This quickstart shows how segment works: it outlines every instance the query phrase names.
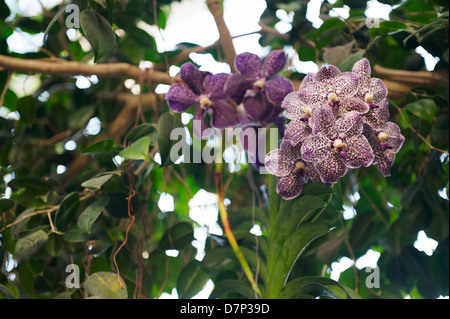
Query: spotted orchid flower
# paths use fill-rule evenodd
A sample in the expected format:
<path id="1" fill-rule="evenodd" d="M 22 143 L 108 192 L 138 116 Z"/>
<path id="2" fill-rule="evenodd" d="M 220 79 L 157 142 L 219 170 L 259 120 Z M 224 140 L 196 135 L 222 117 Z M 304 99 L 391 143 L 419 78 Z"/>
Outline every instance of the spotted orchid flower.
<path id="1" fill-rule="evenodd" d="M 287 58 L 285 54 L 282 50 L 275 50 L 270 52 L 264 60 L 254 54 L 247 52 L 237 55 L 235 61 L 235 66 L 238 73 L 234 74 L 226 81 L 224 91 L 237 106 L 242 103 L 246 114 L 250 121 L 258 121 L 263 124 L 269 123 L 282 112 L 281 104 L 285 96 L 289 93 L 293 91 L 293 85 L 289 80 L 282 76 L 276 76 L 286 64 Z"/>
<path id="2" fill-rule="evenodd" d="M 202 120 L 201 132 L 196 131 L 195 133 L 199 138 L 206 127 L 204 120 L 206 113 L 211 114 L 211 125 L 216 128 L 220 129 L 233 126 L 239 123 L 237 112 L 226 102 L 227 96 L 223 90 L 224 85 L 230 75 L 225 73 L 211 74 L 208 72 L 203 72 L 191 63 L 186 63 L 181 66 L 180 75 L 183 82 L 173 84 L 169 89 L 166 95 L 166 100 L 170 108 L 176 112 L 181 112 L 185 111 L 192 105 L 198 105 L 197 109 L 194 114 L 194 120 Z"/>
<path id="3" fill-rule="evenodd" d="M 403 135 L 401 134 L 400 129 L 397 124 L 388 121 L 381 129 L 375 129 L 370 125 L 365 123 L 363 126 L 363 134 L 367 139 L 372 148 L 374 156 L 373 165 L 385 176 L 390 176 L 393 163 L 396 155 L 402 146 L 405 139 Z"/>
<path id="4" fill-rule="evenodd" d="M 332 109 L 335 116 L 341 116 L 349 112 L 354 111 L 361 113 L 366 113 L 369 109 L 368 104 L 356 97 L 359 87 L 360 77 L 355 73 L 349 72 L 341 73 L 337 67 L 331 65 L 321 67 L 316 75 L 308 75 L 298 90 L 298 95 L 301 102 L 305 105 L 312 109 L 319 107 L 325 104 L 329 105 Z M 285 105 L 285 109 L 290 108 Z"/>
<path id="5" fill-rule="evenodd" d="M 365 57 L 355 63 L 353 67 L 352 72 L 360 76 L 360 84 L 356 96 L 368 104 L 370 108 L 377 108 L 381 102 L 385 99 L 388 93 L 387 89 L 381 80 L 377 78 L 371 78 L 371 68 L 370 63 Z"/>
<path id="6" fill-rule="evenodd" d="M 306 181 L 320 182 L 320 178 L 319 173 L 312 163 L 309 163 L 303 160 L 301 156 L 301 144 L 294 145 L 288 140 L 284 140 L 278 149 L 271 150 L 265 157 L 265 166 L 268 171 L 277 177 L 277 186 L 276 190 L 279 195 L 288 200 L 296 197 L 300 194 Z"/>
<path id="7" fill-rule="evenodd" d="M 336 120 L 331 106 L 325 104 L 316 110 L 313 115 L 313 122 L 312 133 L 304 142 L 301 147 L 301 154 L 303 159 L 308 162 L 312 162 L 319 172 L 322 183 L 335 183 L 338 179 L 346 174 L 348 168 L 356 168 L 362 166 L 366 167 L 372 164 L 374 157 L 371 146 L 367 140 L 362 134 L 363 128 L 362 115 L 358 112 L 354 111 L 344 114 L 340 119 Z"/>

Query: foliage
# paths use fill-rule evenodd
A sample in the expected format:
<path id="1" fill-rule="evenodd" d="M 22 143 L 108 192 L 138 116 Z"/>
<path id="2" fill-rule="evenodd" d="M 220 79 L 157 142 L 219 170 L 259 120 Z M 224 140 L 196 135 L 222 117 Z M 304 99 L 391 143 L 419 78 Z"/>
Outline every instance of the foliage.
<path id="1" fill-rule="evenodd" d="M 333 4 L 321 3 L 322 26 L 316 28 L 306 19 L 307 1 L 266 0 L 267 7 L 261 17 L 260 45 L 276 50 L 293 50 L 300 60 L 337 65 L 341 72 L 350 71 L 355 62 L 365 57 L 372 63 L 374 76 L 382 78 L 388 89 L 390 121 L 398 124 L 405 141 L 396 158 L 389 177 L 385 177 L 374 167 L 351 170 L 332 187 L 318 182 L 306 183 L 299 197 L 286 201 L 276 193 L 277 177 L 259 173 L 253 165 L 239 164 L 240 170 L 214 169 L 214 163 L 185 162 L 168 154 L 177 141 L 169 139 L 173 129 L 186 127 L 192 133 L 192 125 L 170 110 L 163 95 L 154 92 L 159 83 L 171 84 L 181 79 L 167 76 L 170 66 L 191 62 L 189 52 L 209 53 L 218 61 L 225 60 L 225 48 L 217 43 L 205 49 L 191 43 L 180 43 L 174 51 L 158 53 L 155 39 L 137 25 L 142 22 L 165 29 L 172 1 L 108 0 L 102 1 L 78 0 L 69 2 L 81 8 L 80 38 L 67 37 L 63 6 L 53 8 L 36 17 L 12 16 L 4 1 L 0 1 L 0 82 L 2 111 L 17 112 L 17 117 L 0 116 L 0 181 L 2 197 L 0 201 L 0 298 L 157 298 L 176 289 L 180 298 L 192 298 L 211 279 L 215 285 L 210 298 L 401 298 L 408 294 L 414 298 L 436 298 L 441 295 L 448 296 L 449 270 L 448 226 L 449 96 L 448 82 L 439 80 L 442 73 L 448 74 L 448 2 L 439 0 L 378 1 L 394 6 L 389 21 L 381 21 L 378 27 L 368 27 L 365 15 L 367 1 L 338 0 Z M 77 74 L 36 72 L 41 84 L 35 92 L 22 96 L 9 85 L 18 68 L 9 68 L 4 57 L 52 63 L 57 69 L 74 60 L 82 65 L 111 66 L 109 73 L 83 90 L 76 86 Z M 192 244 L 201 226 L 190 218 L 190 200 L 201 190 L 218 194 L 219 201 L 226 204 L 227 219 L 219 221 L 224 236 L 207 232 L 203 258 L 196 258 L 198 248 Z M 330 265 L 345 256 L 355 261 L 370 249 L 379 253 L 380 287 L 367 287 L 365 268 L 349 267 L 336 281 L 330 278 Z M 46 32 L 45 47 L 38 52 L 20 54 L 8 51 L 7 39 L 18 29 L 30 34 Z M 438 243 L 431 257 L 415 248 L 414 244 L 421 229 Z M 293 13 L 292 30 L 281 35 L 273 28 L 279 21 L 277 10 Z M 81 287 L 68 288 L 66 268 L 70 264 L 78 265 Z M 433 72 L 426 71 L 423 58 L 414 50 L 419 46 L 439 59 Z M 191 159 L 198 152 L 214 151 L 207 140 L 198 140 L 192 134 Z M 157 203 L 163 194 L 172 194 L 175 205 L 174 211 L 162 212 Z M 280 73 L 292 81 L 296 90 L 305 75 L 288 68 Z M 138 66 L 141 61 L 152 61 L 152 69 L 131 75 L 132 66 Z M 94 117 L 101 123 L 100 131 L 94 134 L 85 128 Z M 336 17 L 332 9 L 349 6 L 349 18 Z M 227 228 L 231 229 L 242 256 L 237 258 L 236 245 L 230 245 Z M 132 94 L 126 81 L 129 77 L 139 91 L 139 95 Z M 253 275 L 258 291 L 247 280 L 246 266 Z M 262 235 L 256 236 L 248 231 L 257 225 Z M 349 208 L 357 214 L 351 218 L 342 217 Z M 179 251 L 175 257 L 167 255 L 168 251 Z M 90 50 L 82 43 L 88 39 Z M 193 115 L 192 107 L 184 111 Z"/>

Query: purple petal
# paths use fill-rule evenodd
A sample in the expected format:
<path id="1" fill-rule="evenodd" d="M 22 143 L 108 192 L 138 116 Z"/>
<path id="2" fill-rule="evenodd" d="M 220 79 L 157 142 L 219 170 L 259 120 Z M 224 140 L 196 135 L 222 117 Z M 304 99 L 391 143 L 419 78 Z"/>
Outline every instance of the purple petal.
<path id="1" fill-rule="evenodd" d="M 303 79 L 301 83 L 300 88 L 305 87 L 314 83 L 316 78 L 316 73 L 310 72 L 303 78 Z"/>
<path id="2" fill-rule="evenodd" d="M 280 138 L 283 139 L 285 134 L 286 122 L 286 118 L 282 116 L 276 116 L 272 118 L 272 121 L 278 129 L 279 135 L 280 133 Z"/>
<path id="3" fill-rule="evenodd" d="M 176 112 L 180 112 L 184 111 L 194 104 L 198 103 L 199 99 L 197 95 L 193 92 L 187 84 L 183 83 L 174 83 L 169 89 L 165 97 L 168 104 L 171 109 Z"/>
<path id="4" fill-rule="evenodd" d="M 256 55 L 248 52 L 246 52 L 236 56 L 235 60 L 235 64 L 236 70 L 240 72 L 244 76 L 255 79 L 260 78 L 261 74 L 260 73 L 262 59 Z"/>
<path id="5" fill-rule="evenodd" d="M 316 77 L 316 81 L 319 82 L 325 82 L 329 83 L 330 81 L 331 80 L 341 75 L 341 74 L 340 70 L 336 67 L 332 65 L 328 65 L 330 66 L 325 66 L 321 67 L 317 73 Z"/>
<path id="6" fill-rule="evenodd" d="M 320 174 L 316 167 L 315 167 L 313 163 L 306 163 L 306 174 L 308 178 L 308 182 L 321 182 Z"/>
<path id="7" fill-rule="evenodd" d="M 356 73 L 357 74 L 361 77 L 363 82 L 365 83 L 368 81 L 369 81 L 371 74 L 371 68 L 370 63 L 366 58 L 362 58 L 362 59 L 356 62 L 353 67 L 352 72 Z"/>
<path id="8" fill-rule="evenodd" d="M 244 107 L 248 117 L 252 120 L 256 121 L 260 121 L 265 119 L 271 112 L 274 106 L 267 101 L 266 95 L 258 90 L 252 90 L 250 94 L 249 93 L 250 91 L 247 92 L 246 96 L 243 101 Z"/>
<path id="9" fill-rule="evenodd" d="M 264 60 L 262 70 L 263 68 L 263 76 L 267 78 L 269 78 L 279 73 L 284 67 L 287 61 L 287 59 L 286 55 L 283 50 L 273 50 L 268 54 Z"/>
<path id="10" fill-rule="evenodd" d="M 281 149 L 274 149 L 267 154 L 265 158 L 265 166 L 268 172 L 275 176 L 280 177 L 288 175 L 294 169 L 295 163 L 289 159 L 286 156 Z"/>
<path id="11" fill-rule="evenodd" d="M 293 92 L 294 88 L 292 82 L 282 76 L 276 76 L 270 80 L 265 83 L 265 91 L 268 98 L 270 102 L 276 106 L 280 107 L 283 100 L 289 93 Z"/>
<path id="12" fill-rule="evenodd" d="M 312 115 L 310 114 L 305 114 L 305 107 L 307 107 L 307 105 L 302 102 L 301 101 L 299 96 L 297 92 L 291 92 L 284 98 L 282 103 L 281 106 L 285 110 L 285 114 L 288 119 L 294 119 L 302 117 L 306 117 L 308 118 Z"/>
<path id="13" fill-rule="evenodd" d="M 190 87 L 195 94 L 199 95 L 203 93 L 203 81 L 206 75 L 205 73 L 199 70 L 196 66 L 189 62 L 187 62 L 181 66 L 180 72 L 180 76 L 183 81 Z"/>
<path id="14" fill-rule="evenodd" d="M 231 100 L 237 104 L 241 103 L 247 90 L 252 88 L 253 84 L 253 80 L 246 77 L 240 74 L 234 74 L 228 78 L 225 83 L 224 90 L 227 95 Z"/>
<path id="15" fill-rule="evenodd" d="M 210 127 L 208 126 L 204 119 L 204 110 L 201 108 L 199 106 L 194 114 L 193 121 L 193 131 L 194 135 L 199 139 L 206 138 L 209 136 L 205 136 L 205 130 Z"/>
<path id="16" fill-rule="evenodd" d="M 294 198 L 300 195 L 301 191 L 302 191 L 305 180 L 305 173 L 292 173 L 283 177 L 279 177 L 276 190 L 278 194 L 284 198 L 285 200 L 289 200 Z"/>
<path id="17" fill-rule="evenodd" d="M 305 104 L 309 106 L 318 106 L 324 103 L 326 103 L 327 98 L 326 97 L 326 93 L 321 92 L 322 88 L 320 85 L 314 84 L 310 84 L 312 85 L 307 85 L 299 88 L 298 93 L 301 103 Z"/>
<path id="18" fill-rule="evenodd" d="M 312 116 L 313 128 L 313 134 L 319 134 L 319 133 L 323 134 L 331 139 L 337 138 L 337 131 L 335 123 L 336 121 L 334 114 L 330 106 L 325 104 L 315 110 Z"/>
<path id="19" fill-rule="evenodd" d="M 338 154 L 330 151 L 328 156 L 323 160 L 314 164 L 316 168 L 319 172 L 322 183 L 336 183 L 338 179 L 346 175 L 347 170 L 346 166 L 341 159 Z"/>
<path id="20" fill-rule="evenodd" d="M 211 110 L 212 110 L 211 125 L 218 129 L 222 129 L 228 127 L 233 127 L 239 123 L 239 121 L 236 110 L 235 110 L 226 102 L 222 100 L 212 101 Z"/>
<path id="21" fill-rule="evenodd" d="M 369 110 L 363 117 L 363 121 L 375 128 L 380 128 L 388 121 L 390 116 L 389 111 L 387 104 L 387 100 L 383 99 L 382 101 L 376 104 L 370 105 L 370 109 Z"/>
<path id="22" fill-rule="evenodd" d="M 224 91 L 224 87 L 227 80 L 231 75 L 224 73 L 219 73 L 217 74 L 211 74 L 205 77 L 203 84 L 206 92 L 206 94 L 211 100 L 226 99 L 227 97 L 226 93 Z"/>
<path id="23" fill-rule="evenodd" d="M 373 163 L 374 157 L 373 151 L 369 143 L 365 137 L 361 135 L 356 135 L 344 140 L 347 146 L 347 150 L 345 156 L 341 156 L 344 163 L 347 167 L 352 168 L 356 168 L 362 166 L 367 167 Z"/>
<path id="24" fill-rule="evenodd" d="M 337 95 L 340 97 L 350 97 L 355 95 L 358 91 L 359 86 L 360 82 L 360 76 L 354 73 L 346 72 L 337 77 L 333 79 L 333 86 Z"/>
<path id="25" fill-rule="evenodd" d="M 321 133 L 316 135 L 312 135 L 306 139 L 301 147 L 301 153 L 302 157 L 305 161 L 312 162 L 319 162 L 323 160 L 332 152 L 332 141 L 327 137 Z"/>
<path id="26" fill-rule="evenodd" d="M 368 92 L 373 95 L 373 99 L 372 103 L 376 104 L 380 102 L 384 99 L 385 99 L 388 93 L 388 91 L 386 87 L 382 81 L 380 79 L 376 78 L 371 78 L 368 85 Z"/>
<path id="27" fill-rule="evenodd" d="M 401 133 L 400 129 L 398 125 L 392 122 L 387 122 L 381 131 L 387 135 L 386 139 L 384 143 L 387 147 L 386 150 L 389 152 L 397 153 L 399 151 L 403 144 L 405 139 L 403 135 Z"/>
<path id="28" fill-rule="evenodd" d="M 391 172 L 391 168 L 393 164 L 395 157 L 395 152 L 387 152 L 386 149 L 381 148 L 376 132 L 370 125 L 364 123 L 363 128 L 363 134 L 367 139 L 372 149 L 374 155 L 374 159 L 372 165 L 376 167 L 385 177 L 390 176 Z"/>
<path id="29" fill-rule="evenodd" d="M 352 111 L 356 111 L 363 114 L 368 112 L 370 108 L 369 109 L 369 105 L 360 99 L 352 97 L 342 97 L 344 98 L 340 98 L 338 105 L 333 110 L 336 116 L 341 116 L 347 113 Z"/>
<path id="30" fill-rule="evenodd" d="M 356 112 L 352 112 L 348 113 L 343 116 L 336 121 L 336 126 L 339 133 L 339 138 L 344 138 L 353 136 L 361 134 L 363 129 L 362 124 L 362 118 L 360 113 Z"/>
<path id="31" fill-rule="evenodd" d="M 312 130 L 307 121 L 305 121 L 300 118 L 296 118 L 298 119 L 291 120 L 291 121 L 286 127 L 284 138 L 286 140 L 290 140 L 294 145 L 299 143 L 308 137 L 312 134 Z"/>
<path id="32" fill-rule="evenodd" d="M 254 164 L 256 168 L 264 166 L 265 153 L 266 145 L 266 135 L 265 129 L 258 125 L 251 124 L 243 126 L 239 133 L 239 142 L 244 149 L 247 153 L 248 158 L 248 162 Z"/>

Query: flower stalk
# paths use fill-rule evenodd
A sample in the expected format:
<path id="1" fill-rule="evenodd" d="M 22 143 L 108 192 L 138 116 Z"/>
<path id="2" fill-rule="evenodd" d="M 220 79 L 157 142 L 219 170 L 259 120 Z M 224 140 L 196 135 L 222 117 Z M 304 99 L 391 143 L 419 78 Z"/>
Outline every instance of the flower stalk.
<path id="1" fill-rule="evenodd" d="M 224 202 L 224 195 L 222 189 L 222 163 L 220 159 L 216 160 L 215 179 L 218 197 L 218 201 L 219 211 L 224 230 L 229 243 L 232 248 L 233 252 L 237 258 L 243 269 L 245 274 L 251 285 L 253 290 L 259 295 L 261 296 L 261 293 L 258 287 L 255 279 L 249 265 L 244 256 L 241 250 L 231 229 L 227 212 Z M 218 156 L 221 156 L 221 153 L 219 152 Z"/>

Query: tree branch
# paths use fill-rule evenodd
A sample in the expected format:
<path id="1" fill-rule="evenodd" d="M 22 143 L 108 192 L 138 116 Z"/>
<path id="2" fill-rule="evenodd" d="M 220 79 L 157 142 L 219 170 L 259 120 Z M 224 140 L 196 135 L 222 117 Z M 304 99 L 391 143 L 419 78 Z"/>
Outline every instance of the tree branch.
<path id="1" fill-rule="evenodd" d="M 138 79 L 143 70 L 137 66 L 126 63 L 119 63 L 89 64 L 72 61 L 68 61 L 58 58 L 36 59 L 24 59 L 0 55 L 0 68 L 18 72 L 31 73 L 38 73 L 48 75 L 73 76 L 80 75 L 88 76 L 93 75 L 100 77 L 121 78 L 126 77 Z M 170 84 L 174 83 L 174 78 L 170 77 L 167 73 L 152 70 L 146 73 L 146 79 L 144 80 L 165 84 Z"/>
<path id="2" fill-rule="evenodd" d="M 232 72 L 235 72 L 234 62 L 236 54 L 235 50 L 229 30 L 225 23 L 223 16 L 222 1 L 216 1 L 212 0 L 207 2 L 208 7 L 214 18 L 217 27 L 219 32 L 220 38 L 219 40 L 225 55 L 225 58 L 230 67 Z"/>

